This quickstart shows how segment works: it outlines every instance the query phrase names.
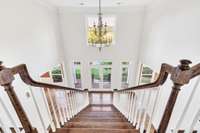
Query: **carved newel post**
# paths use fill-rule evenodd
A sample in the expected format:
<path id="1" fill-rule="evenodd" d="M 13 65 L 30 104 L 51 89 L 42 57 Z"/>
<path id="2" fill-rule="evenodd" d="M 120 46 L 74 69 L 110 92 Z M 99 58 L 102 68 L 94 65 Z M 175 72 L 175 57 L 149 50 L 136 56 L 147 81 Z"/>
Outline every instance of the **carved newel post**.
<path id="1" fill-rule="evenodd" d="M 191 73 L 189 64 L 193 63 L 192 62 L 188 60 L 181 60 L 180 63 L 181 63 L 178 67 L 174 67 L 171 74 L 171 79 L 173 83 L 173 85 L 171 93 L 165 109 L 163 116 L 158 129 L 158 133 L 165 133 L 171 117 L 172 112 L 178 96 L 178 94 L 180 90 L 183 85 L 188 84 L 191 78 Z"/>
<path id="2" fill-rule="evenodd" d="M 37 133 L 37 130 L 32 127 L 30 121 L 29 121 L 27 116 L 17 96 L 12 85 L 12 83 L 14 80 L 14 76 L 11 69 L 7 68 L 2 65 L 3 63 L 4 62 L 0 61 L 0 85 L 5 88 L 5 90 L 7 93 L 14 108 L 22 125 L 24 130 L 25 130 L 26 133 Z"/>

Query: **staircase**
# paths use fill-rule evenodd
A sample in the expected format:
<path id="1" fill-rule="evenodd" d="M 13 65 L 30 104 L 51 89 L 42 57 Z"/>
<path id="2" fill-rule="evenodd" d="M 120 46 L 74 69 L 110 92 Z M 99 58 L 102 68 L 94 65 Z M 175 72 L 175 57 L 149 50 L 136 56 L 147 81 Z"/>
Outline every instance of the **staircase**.
<path id="1" fill-rule="evenodd" d="M 72 119 L 64 125 L 64 127 L 57 130 L 56 133 L 139 133 L 139 131 L 134 128 L 126 119 L 114 106 L 110 105 L 91 105 L 79 113 Z"/>
<path id="2" fill-rule="evenodd" d="M 13 125 L 15 127 L 7 126 L 0 126 L 0 133 L 14 132 L 13 133 L 22 131 L 26 133 L 43 133 L 45 132 L 50 133 L 54 132 L 55 133 L 136 133 L 140 132 L 153 133 L 167 133 L 171 131 L 170 127 L 168 127 L 178 95 L 182 89 L 181 87 L 189 83 L 189 81 L 198 76 L 200 76 L 200 63 L 191 67 L 190 68 L 191 61 L 187 60 L 181 60 L 179 66 L 174 66 L 164 63 L 162 65 L 157 80 L 152 83 L 121 89 L 114 89 L 111 93 L 111 105 L 93 105 L 92 98 L 91 98 L 93 91 L 86 89 L 79 89 L 62 86 L 55 84 L 50 84 L 36 81 L 32 79 L 25 64 L 20 65 L 10 68 L 3 66 L 0 60 L 0 84 L 4 89 L 8 96 L 12 105 L 15 110 L 20 122 L 22 126 Z M 44 99 L 46 99 L 46 107 L 49 111 L 48 115 L 50 116 L 51 122 L 43 124 L 41 129 L 38 125 L 32 124 L 33 120 L 27 115 L 27 111 L 23 106 L 21 99 L 16 92 L 16 87 L 14 83 L 16 74 L 20 77 L 22 81 L 30 87 L 40 89 L 44 91 Z M 164 111 L 160 109 L 158 103 L 160 96 L 160 91 L 163 87 L 165 82 L 168 78 L 170 75 L 170 79 L 173 83 L 170 94 L 165 107 Z M 192 120 L 192 124 L 189 132 L 196 131 L 195 126 L 199 121 L 199 113 L 197 113 L 195 118 Z M 153 120 L 158 112 L 162 113 L 158 127 L 155 127 Z M 173 131 L 175 132 L 184 131 L 184 129 L 179 130 L 179 126 Z M 99 91 L 95 91 L 95 93 L 103 94 L 109 92 Z M 41 115 L 41 123 L 44 119 L 42 113 L 38 111 L 37 113 Z M 101 102 L 103 97 L 100 95 Z M 193 112 L 199 112 L 197 109 Z M 44 125 L 48 123 L 48 127 Z"/>

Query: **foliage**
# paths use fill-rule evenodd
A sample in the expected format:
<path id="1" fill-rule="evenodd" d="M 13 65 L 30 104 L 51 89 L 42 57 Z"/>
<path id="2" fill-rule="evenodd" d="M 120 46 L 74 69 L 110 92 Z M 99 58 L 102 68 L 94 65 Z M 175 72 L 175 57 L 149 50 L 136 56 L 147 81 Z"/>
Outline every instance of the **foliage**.
<path id="1" fill-rule="evenodd" d="M 92 78 L 95 79 L 100 80 L 99 69 L 95 68 L 92 68 L 91 71 Z"/>
<path id="2" fill-rule="evenodd" d="M 152 74 L 153 72 L 153 70 L 148 67 L 143 67 L 142 74 Z"/>
<path id="3" fill-rule="evenodd" d="M 61 67 L 60 66 L 58 67 L 54 67 L 51 73 L 54 74 L 62 74 Z"/>
<path id="4" fill-rule="evenodd" d="M 75 71 L 76 79 L 81 79 L 81 72 L 80 68 L 76 68 Z"/>
<path id="5" fill-rule="evenodd" d="M 103 71 L 103 80 L 106 82 L 110 82 L 111 80 L 111 68 L 104 68 Z"/>

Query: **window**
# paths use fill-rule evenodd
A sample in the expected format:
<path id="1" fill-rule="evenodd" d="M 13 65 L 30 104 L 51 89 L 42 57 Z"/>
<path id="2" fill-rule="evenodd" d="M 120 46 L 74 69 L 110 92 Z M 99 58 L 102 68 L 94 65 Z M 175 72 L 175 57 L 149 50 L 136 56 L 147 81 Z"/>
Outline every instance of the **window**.
<path id="1" fill-rule="evenodd" d="M 153 76 L 153 70 L 149 67 L 145 65 L 142 65 L 141 68 L 142 69 L 140 77 L 139 84 L 146 84 L 151 83 Z"/>
<path id="2" fill-rule="evenodd" d="M 128 88 L 129 85 L 128 80 L 129 68 L 129 64 L 131 63 L 127 62 L 122 62 L 122 72 L 121 85 L 122 88 Z"/>
<path id="3" fill-rule="evenodd" d="M 107 68 L 103 68 L 103 88 L 111 88 L 111 68 L 109 67 L 110 68 L 105 67 Z"/>
<path id="4" fill-rule="evenodd" d="M 89 63 L 91 64 L 89 65 L 97 65 L 95 66 L 100 65 L 112 65 L 112 62 L 110 61 L 94 61 Z"/>
<path id="5" fill-rule="evenodd" d="M 111 88 L 111 73 L 112 67 L 111 69 L 112 62 L 110 61 L 105 60 L 101 61 L 96 61 L 90 62 L 91 70 L 91 76 L 92 88 Z"/>
<path id="6" fill-rule="evenodd" d="M 74 80 L 75 88 L 81 88 L 82 84 L 81 86 L 81 63 L 79 62 L 74 62 L 73 73 Z"/>
<path id="7" fill-rule="evenodd" d="M 62 65 L 61 64 L 53 68 L 51 72 L 52 78 L 54 83 L 58 83 L 63 82 L 63 76 L 62 69 Z"/>
<path id="8" fill-rule="evenodd" d="M 124 61 L 123 63 L 122 61 L 122 65 L 129 65 L 129 62 Z"/>
<path id="9" fill-rule="evenodd" d="M 115 24 L 115 17 L 111 16 L 104 16 L 102 21 L 103 21 L 104 26 L 105 24 L 103 31 L 107 31 L 107 33 L 103 35 L 102 39 L 104 43 L 105 42 L 109 42 L 110 43 L 105 43 L 105 46 L 109 46 L 115 43 L 115 36 L 114 32 Z M 99 43 L 99 40 L 97 36 L 98 35 L 98 31 L 93 29 L 95 28 L 93 27 L 97 27 L 98 26 L 97 22 L 98 24 L 98 17 L 96 16 L 91 16 L 87 17 L 87 44 L 90 46 L 96 45 L 96 47 Z"/>
<path id="10" fill-rule="evenodd" d="M 92 84 L 92 88 L 99 88 L 99 84 L 101 79 L 100 78 L 99 72 L 99 68 L 91 68 L 91 72 Z"/>

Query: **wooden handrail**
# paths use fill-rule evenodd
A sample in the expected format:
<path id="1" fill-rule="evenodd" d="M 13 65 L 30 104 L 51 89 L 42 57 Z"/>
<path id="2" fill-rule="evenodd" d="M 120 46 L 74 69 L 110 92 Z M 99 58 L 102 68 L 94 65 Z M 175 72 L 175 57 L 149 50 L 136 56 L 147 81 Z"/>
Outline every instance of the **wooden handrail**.
<path id="1" fill-rule="evenodd" d="M 162 64 L 161 66 L 160 73 L 156 81 L 152 83 L 141 85 L 128 88 L 117 90 L 115 90 L 119 92 L 122 91 L 127 91 L 134 90 L 147 89 L 155 87 L 159 87 L 157 86 L 164 84 L 167 78 L 169 73 L 172 71 L 173 67 L 171 65 L 167 64 Z"/>
<path id="2" fill-rule="evenodd" d="M 162 64 L 161 67 L 159 75 L 157 79 L 157 80 L 152 83 L 141 85 L 136 86 L 123 89 L 117 90 L 115 90 L 119 92 L 122 91 L 139 90 L 144 89 L 148 89 L 152 88 L 157 87 L 164 84 L 167 79 L 169 74 L 173 75 L 172 76 L 171 78 L 175 77 L 175 75 L 179 73 L 181 70 L 179 67 L 180 67 L 180 65 L 177 67 L 174 67 L 168 64 Z M 188 70 L 185 73 L 182 78 L 186 76 L 187 76 L 188 80 L 193 78 L 199 75 L 200 75 L 200 63 L 199 63 Z M 182 83 L 183 85 L 186 84 L 185 81 L 182 81 L 185 83 Z M 181 60 L 181 62 L 183 61 L 187 61 L 185 60 Z M 186 71 L 187 70 L 182 70 L 182 71 Z M 172 79 L 172 81 L 174 80 L 176 79 Z M 185 79 L 181 79 L 183 80 Z"/>
<path id="3" fill-rule="evenodd" d="M 199 75 L 200 75 L 200 63 L 190 68 L 189 64 L 191 64 L 191 61 L 187 60 L 180 60 L 181 64 L 175 67 L 172 66 L 168 64 L 162 64 L 160 72 L 158 79 L 154 82 L 149 84 L 132 87 L 120 90 L 116 90 L 116 92 L 127 91 L 139 90 L 144 89 L 150 89 L 154 87 L 157 87 L 164 84 L 169 74 L 171 75 L 171 79 L 173 83 L 172 91 L 168 100 L 164 113 L 157 132 L 160 133 L 165 133 L 173 110 L 178 94 L 180 90 L 183 85 L 188 84 L 191 79 Z M 84 90 L 78 89 L 61 86 L 58 85 L 39 82 L 32 79 L 25 64 L 20 65 L 12 68 L 7 68 L 3 66 L 1 60 L 0 63 L 0 85 L 4 87 L 15 109 L 24 129 L 26 133 L 37 133 L 37 130 L 31 126 L 31 124 L 26 115 L 25 111 L 24 111 L 22 106 L 16 94 L 12 85 L 12 83 L 16 74 L 20 74 L 19 75 L 23 82 L 30 86 L 46 88 L 55 89 L 59 89 L 75 91 L 86 91 Z"/>
<path id="4" fill-rule="evenodd" d="M 180 61 L 180 65 L 179 65 L 175 67 L 172 66 L 167 64 L 162 64 L 160 72 L 158 79 L 154 82 L 149 84 L 141 85 L 124 89 L 119 90 L 115 90 L 116 92 L 131 91 L 147 89 L 151 89 L 155 87 L 157 87 L 164 84 L 167 79 L 169 74 L 171 75 L 171 80 L 173 83 L 172 90 L 166 106 L 160 123 L 157 132 L 160 133 L 165 133 L 171 117 L 172 112 L 178 96 L 179 92 L 180 91 L 182 86 L 189 83 L 191 79 L 192 79 L 197 76 L 200 75 L 200 63 L 190 68 L 189 64 L 193 63 L 192 62 L 184 59 Z"/>
<path id="5" fill-rule="evenodd" d="M 28 85 L 36 87 L 43 87 L 47 88 L 60 89 L 68 90 L 77 91 L 84 91 L 84 90 L 72 88 L 64 86 L 57 85 L 53 84 L 44 83 L 33 80 L 31 77 L 25 64 L 20 64 L 22 65 L 19 65 L 15 67 L 11 68 L 12 74 L 15 75 L 15 74 L 19 74 L 19 75 L 22 80 L 23 81 Z"/>
<path id="6" fill-rule="evenodd" d="M 83 90 L 62 86 L 51 84 L 39 82 L 32 79 L 25 64 L 19 65 L 15 67 L 11 68 L 7 68 L 3 66 L 1 60 L 0 62 L 0 85 L 3 86 L 8 95 L 13 106 L 23 127 L 26 133 L 38 133 L 37 129 L 33 127 L 32 126 L 20 102 L 20 101 L 17 96 L 12 85 L 12 83 L 14 80 L 14 76 L 18 74 L 24 83 L 31 86 L 38 87 L 53 89 L 60 89 L 73 91 L 82 92 L 86 90 Z"/>

